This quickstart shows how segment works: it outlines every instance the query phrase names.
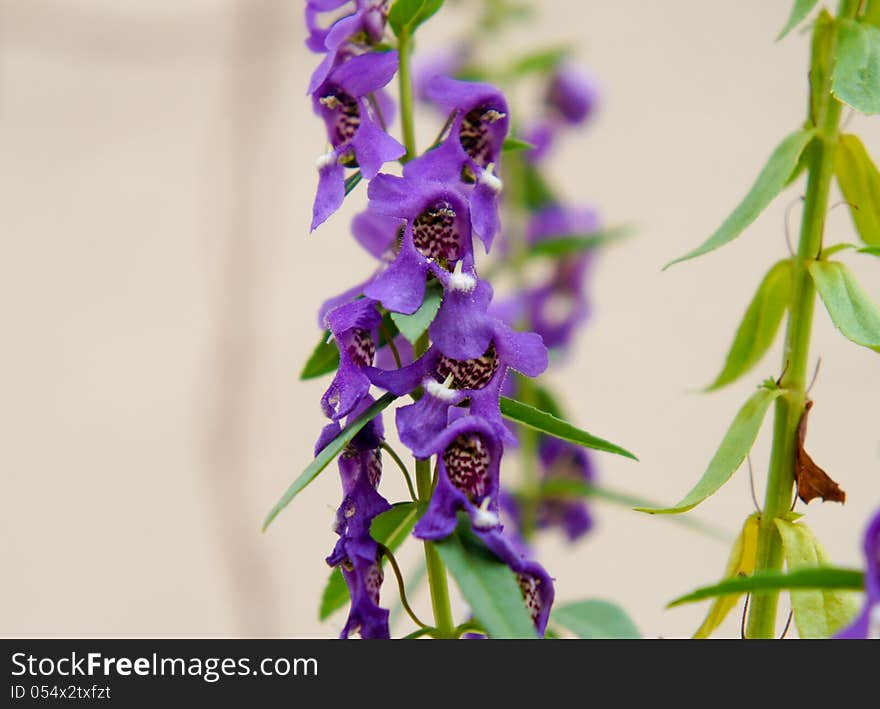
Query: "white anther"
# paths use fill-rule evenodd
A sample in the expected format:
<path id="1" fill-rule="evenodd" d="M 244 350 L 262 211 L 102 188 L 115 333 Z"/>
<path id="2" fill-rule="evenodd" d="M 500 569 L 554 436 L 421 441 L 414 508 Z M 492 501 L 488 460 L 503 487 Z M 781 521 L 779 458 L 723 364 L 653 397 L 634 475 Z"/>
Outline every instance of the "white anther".
<path id="1" fill-rule="evenodd" d="M 874 604 L 869 611 L 867 639 L 880 640 L 880 602 Z"/>
<path id="2" fill-rule="evenodd" d="M 494 109 L 489 109 L 482 115 L 482 119 L 490 123 L 493 123 L 507 116 L 507 114 Z"/>
<path id="3" fill-rule="evenodd" d="M 470 274 L 463 271 L 463 261 L 459 260 L 456 265 L 454 271 L 450 274 L 448 287 L 452 290 L 468 293 L 474 290 L 477 284 L 477 280 Z"/>
<path id="4" fill-rule="evenodd" d="M 488 509 L 489 499 L 487 495 L 483 500 L 478 509 L 473 513 L 472 522 L 474 527 L 478 529 L 488 529 L 496 527 L 500 524 L 500 519 L 497 513 Z"/>
<path id="5" fill-rule="evenodd" d="M 334 151 L 329 152 L 321 155 L 317 158 L 316 162 L 316 166 L 319 171 L 336 163 L 337 161 L 337 157 Z"/>
<path id="6" fill-rule="evenodd" d="M 497 194 L 503 190 L 503 181 L 493 173 L 494 165 L 490 163 L 479 175 L 479 183 L 484 185 Z"/>
<path id="7" fill-rule="evenodd" d="M 455 390 L 450 387 L 452 380 L 451 375 L 442 383 L 438 382 L 430 377 L 424 380 L 423 385 L 426 392 L 431 396 L 445 403 L 452 403 L 457 398 L 457 394 Z"/>

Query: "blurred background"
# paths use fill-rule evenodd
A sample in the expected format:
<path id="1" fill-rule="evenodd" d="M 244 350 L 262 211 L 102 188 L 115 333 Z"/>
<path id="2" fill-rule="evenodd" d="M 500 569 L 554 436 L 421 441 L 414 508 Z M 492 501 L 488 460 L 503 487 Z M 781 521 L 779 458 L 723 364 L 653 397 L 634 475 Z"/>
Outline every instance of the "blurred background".
<path id="1" fill-rule="evenodd" d="M 3 343 L 0 467 L 2 471 L 0 630 L 4 636 L 336 636 L 344 622 L 344 612 L 320 625 L 316 608 L 329 571 L 323 560 L 336 540 L 330 525 L 339 497 L 338 477 L 332 467 L 261 535 L 262 517 L 308 461 L 323 420 L 318 403 L 325 381 L 299 382 L 296 377 L 318 336 L 317 305 L 369 273 L 371 266 L 347 234 L 348 219 L 366 200 L 362 188 L 326 226 L 308 235 L 316 159 L 326 140 L 304 92 L 316 58 L 303 47 L 302 3 L 297 0 L 189 0 L 184 3 L 105 0 L 2 0 L 0 10 L 0 211 Z M 637 236 L 602 253 L 590 287 L 594 314 L 567 363 L 548 377 L 566 392 L 575 423 L 636 451 L 641 463 L 599 454 L 600 481 L 665 503 L 680 499 L 702 472 L 735 412 L 761 378 L 779 374 L 779 346 L 746 378 L 714 395 L 694 393 L 717 375 L 743 311 L 768 265 L 785 254 L 784 210 L 799 194 L 788 191 L 741 238 L 720 252 L 661 273 L 661 265 L 704 240 L 742 196 L 778 141 L 804 121 L 808 38 L 803 32 L 774 43 L 790 11 L 790 1 L 643 0 L 627 3 L 557 0 L 536 3 L 536 18 L 512 33 L 501 51 L 570 41 L 604 86 L 605 100 L 591 130 L 565 142 L 552 174 L 569 199 L 595 205 L 608 223 L 635 223 Z M 598 596 L 620 601 L 646 636 L 689 636 L 706 608 L 663 609 L 669 599 L 721 576 L 728 546 L 679 525 L 619 508 L 597 505 L 598 530 L 575 548 L 550 535 L 537 547 L 563 601 Z M 847 491 L 847 505 L 811 503 L 808 520 L 838 564 L 862 566 L 860 533 L 880 498 L 877 355 L 840 337 L 819 305 L 812 353 L 824 363 L 812 394 L 809 451 Z M 753 508 L 745 468 L 722 491 L 691 513 L 733 533 Z M 423 50 L 459 33 L 463 11 L 445 9 L 420 36 Z M 880 300 L 876 261 L 844 255 L 876 302 Z M 849 122 L 875 157 L 880 153 L 879 120 L 855 116 Z M 828 241 L 855 239 L 847 210 L 836 209 L 828 216 Z M 752 453 L 761 498 L 769 445 L 769 425 Z M 403 487 L 389 474 L 386 493 L 402 500 Z M 420 551 L 414 545 L 401 555 L 406 569 Z M 724 629 L 738 634 L 737 610 Z M 414 603 L 427 616 L 428 601 L 419 594 Z"/>

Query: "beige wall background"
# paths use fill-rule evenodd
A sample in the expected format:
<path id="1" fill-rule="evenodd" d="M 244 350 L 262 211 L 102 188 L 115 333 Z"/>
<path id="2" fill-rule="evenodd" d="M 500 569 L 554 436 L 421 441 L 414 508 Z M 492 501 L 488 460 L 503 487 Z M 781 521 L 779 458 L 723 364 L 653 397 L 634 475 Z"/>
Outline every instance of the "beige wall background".
<path id="1" fill-rule="evenodd" d="M 4 636 L 332 636 L 341 629 L 343 614 L 319 625 L 316 608 L 327 573 L 323 558 L 336 540 L 329 526 L 339 496 L 337 476 L 331 470 L 300 496 L 264 536 L 259 531 L 263 515 L 308 460 L 322 422 L 318 402 L 324 382 L 297 382 L 298 370 L 317 338 L 317 304 L 370 271 L 370 266 L 346 234 L 348 218 L 365 199 L 363 189 L 328 226 L 308 236 L 315 159 L 324 137 L 303 93 L 315 59 L 303 47 L 302 3 L 277 0 L 158 2 L 3 0 L 0 4 L 0 265 L 3 364 L 0 368 L 0 467 L 2 471 L 0 630 Z M 706 238 L 743 194 L 778 140 L 804 120 L 808 40 L 804 33 L 775 44 L 790 2 L 665 0 L 618 3 L 569 0 L 539 3 L 540 18 L 510 37 L 510 48 L 572 40 L 606 87 L 606 99 L 592 132 L 566 142 L 553 170 L 570 198 L 597 204 L 609 223 L 637 223 L 639 236 L 603 254 L 591 285 L 596 315 L 579 340 L 577 354 L 549 377 L 568 391 L 568 404 L 578 424 L 636 450 L 641 464 L 602 455 L 600 476 L 608 485 L 671 503 L 697 479 L 739 405 L 762 377 L 778 374 L 778 347 L 748 378 L 713 396 L 692 393 L 716 373 L 751 294 L 769 264 L 784 254 L 783 213 L 797 189 L 773 205 L 742 238 L 718 253 L 661 274 L 660 265 Z M 558 598 L 607 597 L 621 601 L 647 636 L 686 636 L 697 626 L 703 607 L 663 610 L 667 600 L 721 574 L 728 548 L 676 524 L 617 508 L 598 505 L 599 532 L 574 548 L 551 536 L 538 545 L 542 559 L 557 579 Z M 823 360 L 810 427 L 809 450 L 849 494 L 846 507 L 813 502 L 807 518 L 839 564 L 861 565 L 861 530 L 880 500 L 877 357 L 840 337 L 819 306 L 813 350 Z M 753 508 L 743 470 L 694 514 L 733 531 Z M 880 301 L 877 262 L 845 255 L 875 299 Z M 878 120 L 854 116 L 849 125 L 879 155 Z M 840 208 L 828 217 L 828 239 L 853 240 L 849 216 Z M 434 20 L 428 46 L 454 34 L 461 11 Z M 765 429 L 753 455 L 759 487 L 764 479 L 769 439 Z M 397 478 L 387 475 L 388 495 L 403 494 Z M 403 556 L 407 567 L 419 557 L 414 544 Z M 738 633 L 738 616 L 724 630 Z"/>

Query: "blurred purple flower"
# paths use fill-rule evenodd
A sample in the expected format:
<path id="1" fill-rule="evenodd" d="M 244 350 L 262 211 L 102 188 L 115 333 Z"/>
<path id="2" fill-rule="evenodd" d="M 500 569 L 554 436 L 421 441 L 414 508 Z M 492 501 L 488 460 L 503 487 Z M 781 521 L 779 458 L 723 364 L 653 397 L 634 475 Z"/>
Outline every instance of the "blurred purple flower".
<path id="1" fill-rule="evenodd" d="M 864 537 L 864 551 L 866 558 L 865 583 L 865 601 L 864 606 L 858 617 L 850 626 L 838 633 L 835 637 L 839 639 L 873 639 L 880 640 L 880 510 L 878 510 L 868 524 Z"/>
<path id="2" fill-rule="evenodd" d="M 570 64 L 566 63 L 558 67 L 551 79 L 545 97 L 545 102 L 550 110 L 552 115 L 557 116 L 569 124 L 580 125 L 587 121 L 593 114 L 599 102 L 600 93 L 597 81 L 590 73 L 576 68 Z"/>

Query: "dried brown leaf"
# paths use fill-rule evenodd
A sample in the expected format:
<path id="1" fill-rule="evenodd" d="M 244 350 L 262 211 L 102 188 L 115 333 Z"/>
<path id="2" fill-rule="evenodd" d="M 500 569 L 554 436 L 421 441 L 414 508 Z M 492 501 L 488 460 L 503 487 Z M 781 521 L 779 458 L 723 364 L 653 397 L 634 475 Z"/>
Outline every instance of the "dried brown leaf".
<path id="1" fill-rule="evenodd" d="M 795 467 L 795 477 L 797 485 L 798 495 L 805 504 L 818 497 L 825 501 L 845 503 L 846 494 L 832 478 L 819 466 L 815 462 L 806 451 L 804 446 L 807 428 L 808 415 L 813 405 L 813 401 L 808 399 L 798 427 L 798 437 Z"/>

